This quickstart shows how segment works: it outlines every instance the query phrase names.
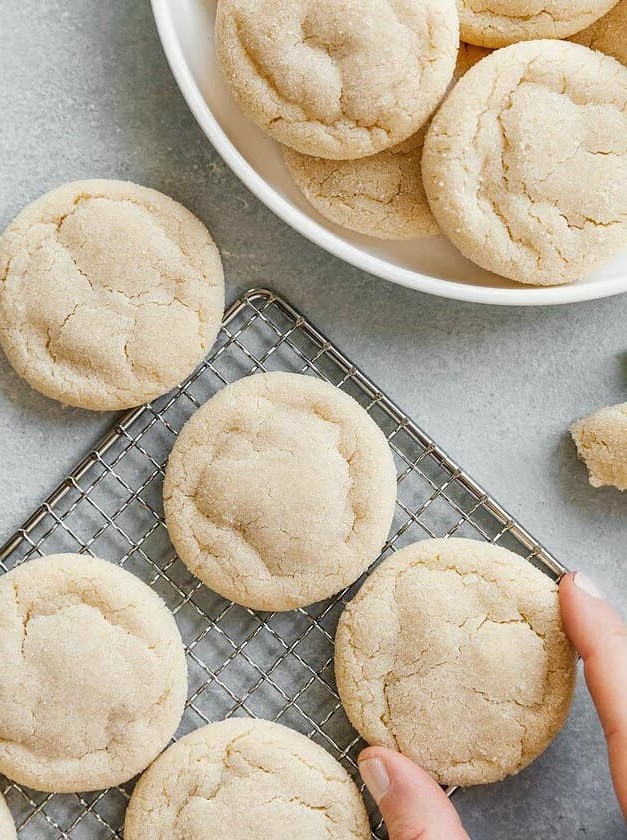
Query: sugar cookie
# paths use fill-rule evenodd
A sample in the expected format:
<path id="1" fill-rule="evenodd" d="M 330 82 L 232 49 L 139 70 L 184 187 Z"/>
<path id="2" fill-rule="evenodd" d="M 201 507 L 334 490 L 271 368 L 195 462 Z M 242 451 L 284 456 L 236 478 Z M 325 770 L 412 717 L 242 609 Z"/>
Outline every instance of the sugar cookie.
<path id="1" fill-rule="evenodd" d="M 613 486 L 622 491 L 627 490 L 627 402 L 598 410 L 590 416 L 576 422 L 571 428 L 571 433 L 581 460 L 585 463 L 589 473 L 590 484 L 595 487 Z"/>
<path id="2" fill-rule="evenodd" d="M 312 840 L 369 840 L 371 835 L 365 808 L 356 786 L 342 766 L 321 747 L 304 736 L 279 724 L 254 719 L 230 719 L 203 727 L 182 738 L 158 759 L 141 778 L 134 791 L 127 811 L 124 832 L 125 840 L 169 840 L 180 837 L 186 840 L 256 840 L 262 836 L 279 840 L 298 838 Z"/>
<path id="3" fill-rule="evenodd" d="M 573 36 L 570 40 L 614 57 L 627 66 L 627 0 L 621 0 L 607 14 L 591 26 Z"/>
<path id="4" fill-rule="evenodd" d="M 320 3 L 315 0 L 219 0 L 216 23 L 216 50 L 225 76 L 235 98 L 246 114 L 278 141 L 301 152 L 330 159 L 349 159 L 363 157 L 393 146 L 415 133 L 427 120 L 445 92 L 453 74 L 459 40 L 458 19 L 455 0 L 371 0 L 366 5 L 358 0 L 336 0 L 332 3 Z"/>
<path id="5" fill-rule="evenodd" d="M 164 507 L 169 533 L 181 560 L 208 586 L 230 600 L 260 610 L 288 610 L 322 600 L 352 583 L 377 558 L 392 522 L 396 493 L 396 474 L 389 446 L 381 430 L 355 400 L 334 386 L 313 377 L 277 372 L 247 377 L 221 390 L 194 414 L 181 431 L 168 462 L 164 486 Z"/>
<path id="6" fill-rule="evenodd" d="M 369 157 L 356 160 L 334 161 L 302 154 L 283 146 L 284 159 L 291 176 L 311 204 L 325 218 L 350 230 L 370 236 L 390 240 L 408 240 L 432 236 L 438 234 L 438 228 L 429 207 L 422 182 L 420 166 L 425 133 L 422 129 L 411 137 L 390 149 Z"/>
<path id="7" fill-rule="evenodd" d="M 494 48 L 529 40 L 567 37 L 589 26 L 608 12 L 618 0 L 587 0 L 586 4 L 571 0 L 489 0 L 459 0 L 460 31 L 462 40 L 472 44 Z"/>
<path id="8" fill-rule="evenodd" d="M 144 769 L 167 744 L 179 724 L 186 696 L 186 663 L 182 642 L 172 615 L 155 592 L 136 577 L 111 563 L 82 555 L 62 554 L 31 560 L 0 577 L 0 659 L 3 668 L 0 683 L 0 772 L 17 782 L 37 790 L 62 793 L 97 790 L 125 782 Z"/>
<path id="9" fill-rule="evenodd" d="M 335 667 L 339 693 L 350 720 L 367 741 L 400 750 L 444 784 L 474 785 L 501 780 L 525 767 L 546 748 L 566 720 L 575 681 L 575 656 L 562 628 L 556 585 L 533 565 L 507 550 L 473 540 L 449 539 L 421 541 L 398 551 L 375 570 L 342 614 L 337 630 Z"/>
<path id="10" fill-rule="evenodd" d="M 539 285 L 558 284 L 578 280 L 627 245 L 627 69 L 610 57 L 568 42 L 546 40 L 520 43 L 492 53 L 470 69 L 456 85 L 432 121 L 426 137 L 422 161 L 423 181 L 431 209 L 440 227 L 464 255 L 486 269 L 520 282 Z"/>
<path id="11" fill-rule="evenodd" d="M 222 264 L 217 250 L 205 226 L 180 204 L 154 190 L 121 181 L 91 180 L 66 184 L 40 197 L 19 213 L 0 238 L 0 342 L 11 364 L 34 388 L 64 403 L 94 410 L 114 410 L 135 406 L 165 393 L 191 373 L 216 339 L 224 304 Z"/>
<path id="12" fill-rule="evenodd" d="M 425 129 L 420 129 L 416 134 L 392 148 L 368 157 L 355 160 L 335 161 L 303 154 L 287 147 L 283 147 L 284 159 L 294 181 L 315 209 L 327 219 L 350 230 L 370 236 L 390 240 L 408 240 L 437 235 L 438 229 L 425 195 L 420 168 Z M 454 79 L 458 78 L 489 51 L 461 43 L 457 61 Z"/>

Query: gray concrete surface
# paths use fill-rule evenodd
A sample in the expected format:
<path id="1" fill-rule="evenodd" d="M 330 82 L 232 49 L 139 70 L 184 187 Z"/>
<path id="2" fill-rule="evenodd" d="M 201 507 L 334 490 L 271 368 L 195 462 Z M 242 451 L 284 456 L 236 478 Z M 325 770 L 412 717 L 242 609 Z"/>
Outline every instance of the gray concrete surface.
<path id="1" fill-rule="evenodd" d="M 189 113 L 165 62 L 147 1 L 5 0 L 0 5 L 0 223 L 4 226 L 23 205 L 47 189 L 67 180 L 93 176 L 127 178 L 171 194 L 200 216 L 211 229 L 224 256 L 229 300 L 251 285 L 270 284 L 303 310 L 460 462 L 568 566 L 585 569 L 626 613 L 627 494 L 590 488 L 567 435 L 569 422 L 597 406 L 627 400 L 627 296 L 550 309 L 505 309 L 455 303 L 401 289 L 348 267 L 303 239 L 275 217 L 241 185 L 217 156 Z M 610 786 L 601 732 L 582 681 L 567 729 L 531 769 L 504 784 L 460 793 L 455 799 L 473 839 L 617 840 L 626 834 Z M 15 375 L 0 357 L 0 542 L 5 540 L 109 425 L 113 418 L 65 408 L 35 393 Z"/>

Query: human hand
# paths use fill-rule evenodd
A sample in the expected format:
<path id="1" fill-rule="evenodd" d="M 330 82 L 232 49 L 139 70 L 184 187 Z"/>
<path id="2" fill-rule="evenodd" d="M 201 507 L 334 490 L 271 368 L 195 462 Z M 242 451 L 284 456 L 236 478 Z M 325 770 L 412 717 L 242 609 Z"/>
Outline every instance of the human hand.
<path id="1" fill-rule="evenodd" d="M 624 815 L 627 820 L 627 627 L 590 580 L 580 573 L 564 576 L 560 584 L 559 593 L 563 622 L 567 634 L 583 659 L 585 679 L 605 733 L 611 774 L 619 804 Z"/>
<path id="2" fill-rule="evenodd" d="M 559 597 L 565 631 L 583 659 L 586 682 L 604 729 L 613 781 L 621 809 L 627 819 L 627 628 L 616 613 L 586 577 L 580 573 L 569 573 L 560 582 Z M 390 840 L 469 840 L 455 809 L 440 786 L 423 770 L 401 754 L 383 747 L 369 747 L 359 755 L 359 766 L 362 778 L 379 806 L 389 832 Z"/>

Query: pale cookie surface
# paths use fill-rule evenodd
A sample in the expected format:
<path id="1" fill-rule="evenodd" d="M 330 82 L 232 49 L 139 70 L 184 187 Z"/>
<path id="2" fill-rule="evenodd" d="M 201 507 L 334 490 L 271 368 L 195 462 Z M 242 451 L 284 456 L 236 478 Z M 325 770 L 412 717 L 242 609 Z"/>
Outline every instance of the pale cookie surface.
<path id="1" fill-rule="evenodd" d="M 518 42 L 544 38 L 565 38 L 589 26 L 608 12 L 618 0 L 587 0 L 583 3 L 578 0 L 458 0 L 461 38 L 469 43 L 487 47 L 497 48 Z"/>
<path id="2" fill-rule="evenodd" d="M 214 342 L 220 325 L 224 303 L 223 273 L 220 256 L 205 226 L 181 205 L 155 190 L 120 181 L 94 180 L 69 183 L 44 195 L 22 210 L 0 238 L 0 343 L 13 367 L 36 389 L 67 404 L 95 410 L 115 410 L 140 404 L 165 393 L 190 374 Z"/>
<path id="3" fill-rule="evenodd" d="M 366 5 L 358 0 L 336 0 L 332 3 L 320 3 L 315 0 L 219 0 L 216 23 L 216 49 L 232 93 L 246 114 L 278 141 L 301 152 L 330 159 L 349 159 L 368 156 L 405 140 L 425 123 L 445 92 L 453 73 L 459 38 L 456 0 L 371 0 Z"/>
<path id="4" fill-rule="evenodd" d="M 425 129 L 421 129 L 411 137 L 392 148 L 358 160 L 334 161 L 303 154 L 287 147 L 283 147 L 284 159 L 294 181 L 315 209 L 327 219 L 350 230 L 370 236 L 390 240 L 408 240 L 432 236 L 438 234 L 438 228 L 427 201 L 423 186 L 420 168 Z M 453 80 L 458 78 L 489 51 L 461 43 Z"/>
<path id="5" fill-rule="evenodd" d="M 164 486 L 165 515 L 169 533 L 181 560 L 209 587 L 230 600 L 259 610 L 289 610 L 325 599 L 353 582 L 378 557 L 392 521 L 396 494 L 396 474 L 390 450 L 383 433 L 357 402 L 334 386 L 312 377 L 277 372 L 250 376 L 222 389 L 194 414 L 181 431 L 168 463 Z"/>
<path id="6" fill-rule="evenodd" d="M 0 836 L 1 840 L 17 840 L 17 836 L 14 821 L 4 798 L 0 793 Z"/>
<path id="7" fill-rule="evenodd" d="M 0 659 L 3 668 L 0 683 L 0 772 L 13 780 L 40 791 L 63 792 L 92 791 L 124 783 L 145 768 L 164 749 L 179 724 L 185 702 L 187 682 L 184 649 L 174 619 L 160 598 L 135 576 L 107 562 L 82 555 L 63 554 L 31 560 L 0 578 Z"/>
<path id="8" fill-rule="evenodd" d="M 595 487 L 613 486 L 622 491 L 627 490 L 627 403 L 602 408 L 590 416 L 576 422 L 571 428 L 571 433 L 577 448 L 578 454 L 588 469 L 590 484 Z"/>
<path id="9" fill-rule="evenodd" d="M 571 38 L 575 42 L 614 57 L 627 66 L 627 0 L 621 0 L 614 8 L 594 24 Z"/>
<path id="10" fill-rule="evenodd" d="M 573 692 L 575 677 L 575 657 L 562 628 L 555 583 L 525 560 L 504 549 L 467 539 L 427 540 L 403 548 L 380 565 L 343 612 L 337 629 L 335 667 L 339 693 L 351 722 L 368 742 L 398 749 L 428 771 L 442 784 L 471 785 L 497 781 L 522 769 L 547 747 L 566 719 Z"/>
<path id="11" fill-rule="evenodd" d="M 492 53 L 470 69 L 456 85 L 432 121 L 426 137 L 422 161 L 423 180 L 429 203 L 439 226 L 461 252 L 483 268 L 522 283 L 546 285 L 576 281 L 627 246 L 627 69 L 614 59 L 569 42 L 544 40 L 517 44 Z"/>
<path id="12" fill-rule="evenodd" d="M 283 146 L 284 159 L 294 181 L 314 208 L 332 222 L 359 233 L 388 240 L 408 240 L 432 236 L 438 234 L 438 228 L 429 207 L 422 182 L 420 167 L 425 132 L 421 129 L 418 133 L 390 149 L 360 160 L 333 161 L 302 154 Z"/>
<path id="13" fill-rule="evenodd" d="M 128 840 L 257 840 L 261 837 L 277 840 L 369 840 L 370 831 L 365 808 L 357 788 L 343 767 L 321 747 L 302 735 L 276 723 L 250 719 L 232 719 L 203 727 L 184 737 L 162 755 L 143 776 L 136 787 L 127 810 L 124 837 Z"/>

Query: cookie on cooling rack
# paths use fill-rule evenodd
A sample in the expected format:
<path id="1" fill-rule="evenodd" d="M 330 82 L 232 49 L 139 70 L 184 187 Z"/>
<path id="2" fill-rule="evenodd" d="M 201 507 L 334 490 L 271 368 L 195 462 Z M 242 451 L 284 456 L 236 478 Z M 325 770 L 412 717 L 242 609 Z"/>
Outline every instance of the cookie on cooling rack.
<path id="1" fill-rule="evenodd" d="M 17 840 L 17 835 L 14 822 L 5 800 L 1 793 L 0 795 L 0 837 L 3 840 Z"/>
<path id="2" fill-rule="evenodd" d="M 181 431 L 168 462 L 164 485 L 164 509 L 169 534 L 181 560 L 209 587 L 231 601 L 260 610 L 287 610 L 321 601 L 351 584 L 375 560 L 384 543 L 392 521 L 396 495 L 396 472 L 386 437 L 365 410 L 345 392 L 315 377 L 276 372 L 246 377 L 220 391 L 192 416 Z"/>
<path id="3" fill-rule="evenodd" d="M 531 5 L 527 0 L 493 0 L 489 3 L 477 3 L 472 0 L 460 0 L 459 9 L 461 39 L 469 43 L 492 48 L 501 47 L 521 41 L 549 38 L 565 38 L 589 26 L 604 15 L 616 4 L 617 0 L 589 0 L 585 4 L 574 0 L 545 0 L 540 4 Z"/>
<path id="4" fill-rule="evenodd" d="M 104 180 L 71 182 L 44 195 L 22 210 L 0 238 L 0 343 L 12 365 L 34 388 L 63 403 L 94 410 L 116 410 L 139 405 L 167 392 L 193 371 L 215 340 L 221 321 L 224 303 L 223 276 L 220 256 L 206 227 L 184 207 L 159 192 L 127 182 Z"/>
<path id="5" fill-rule="evenodd" d="M 368 156 L 405 140 L 425 123 L 442 98 L 452 77 L 459 40 L 456 0 L 425 0 L 419 3 L 393 3 L 388 0 L 336 0 L 332 3 L 320 3 L 313 0 L 219 0 L 216 21 L 216 52 L 234 97 L 247 115 L 278 141 L 305 154 L 334 159 L 350 159 Z"/>
<path id="6" fill-rule="evenodd" d="M 493 52 L 469 70 L 452 90 L 431 123 L 423 148 L 422 171 L 427 200 L 441 229 L 465 256 L 489 271 L 525 284 L 550 285 L 576 281 L 622 250 L 627 243 L 627 69 L 611 57 L 568 42 L 544 40 L 516 44 Z"/>
<path id="7" fill-rule="evenodd" d="M 339 693 L 351 723 L 369 743 L 396 748 L 423 767 L 442 784 L 465 786 L 497 781 L 521 770 L 543 751 L 563 725 L 569 710 L 575 681 L 575 655 L 562 628 L 556 584 L 527 561 L 505 549 L 467 539 L 426 540 L 399 550 L 375 570 L 342 614 L 336 636 L 335 668 Z"/>
<path id="8" fill-rule="evenodd" d="M 614 57 L 627 66 L 627 0 L 621 0 L 606 15 L 589 27 L 573 36 L 570 40 Z"/>
<path id="9" fill-rule="evenodd" d="M 293 180 L 311 204 L 322 216 L 343 227 L 368 236 L 389 240 L 412 240 L 436 235 L 439 231 L 425 195 L 420 169 L 425 133 L 424 127 L 402 143 L 371 156 L 354 160 L 335 161 L 303 154 L 287 147 L 283 147 L 284 160 Z M 457 80 L 475 63 L 489 53 L 485 49 L 460 43 L 453 81 Z"/>
<path id="10" fill-rule="evenodd" d="M 326 838 L 330 840 L 367 840 L 371 836 L 367 815 L 359 791 L 344 768 L 324 749 L 304 736 L 276 723 L 249 719 L 231 719 L 201 728 L 182 738 L 165 752 L 144 774 L 134 790 L 126 815 L 124 834 L 126 840 L 169 840 L 175 836 L 195 840 L 220 837 L 224 840 L 258 840 L 263 826 L 263 837 Z"/>
<path id="11" fill-rule="evenodd" d="M 126 782 L 152 762 L 174 734 L 183 713 L 187 681 L 184 648 L 173 617 L 156 593 L 136 577 L 109 562 L 81 555 L 63 554 L 31 560 L 0 577 L 0 659 L 3 668 L 0 683 L 0 773 L 19 783 L 41 791 L 62 793 L 97 790 Z"/>
<path id="12" fill-rule="evenodd" d="M 627 490 L 627 403 L 602 408 L 590 416 L 576 422 L 571 428 L 571 434 L 576 445 L 579 456 L 588 469 L 590 484 L 595 487 L 613 486 L 622 491 Z"/>

